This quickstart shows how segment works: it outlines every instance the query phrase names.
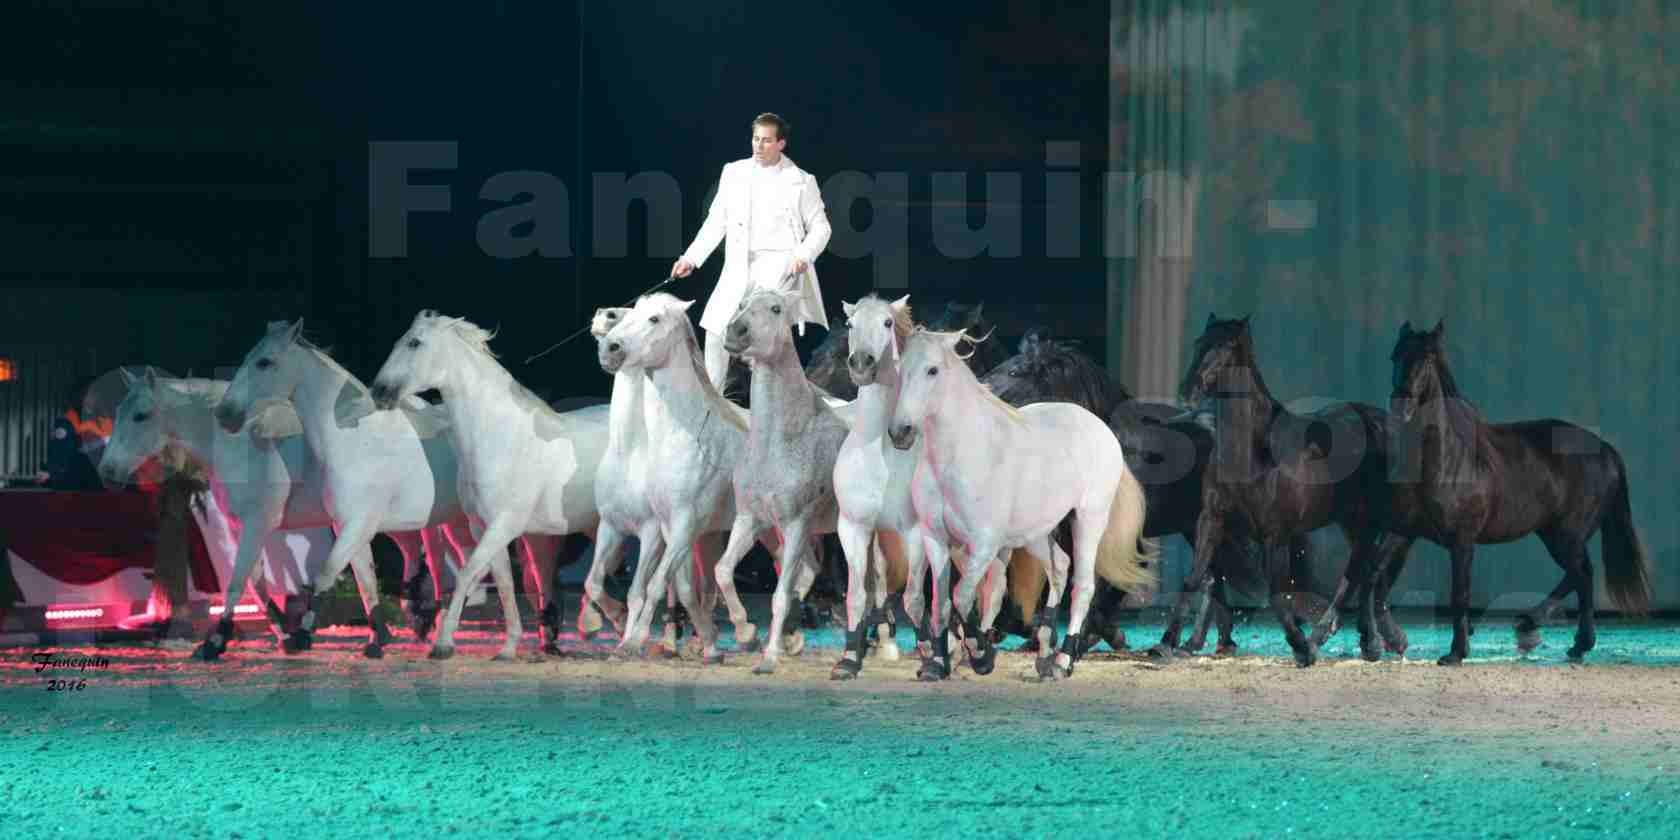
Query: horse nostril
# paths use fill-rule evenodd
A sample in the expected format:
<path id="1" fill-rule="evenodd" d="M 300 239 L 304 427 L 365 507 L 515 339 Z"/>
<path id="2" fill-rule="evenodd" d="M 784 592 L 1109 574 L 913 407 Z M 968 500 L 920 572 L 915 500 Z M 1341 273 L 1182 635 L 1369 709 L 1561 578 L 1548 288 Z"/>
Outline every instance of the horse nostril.
<path id="1" fill-rule="evenodd" d="M 747 328 L 745 324 L 736 324 L 731 331 L 733 335 L 740 336 L 745 336 L 747 332 Z"/>
<path id="2" fill-rule="evenodd" d="M 619 343 L 613 342 L 615 343 L 609 343 L 606 348 L 608 352 L 615 353 L 620 352 L 621 346 Z"/>
<path id="3" fill-rule="evenodd" d="M 864 367 L 871 367 L 875 365 L 877 359 L 871 354 L 865 354 L 864 359 Z"/>

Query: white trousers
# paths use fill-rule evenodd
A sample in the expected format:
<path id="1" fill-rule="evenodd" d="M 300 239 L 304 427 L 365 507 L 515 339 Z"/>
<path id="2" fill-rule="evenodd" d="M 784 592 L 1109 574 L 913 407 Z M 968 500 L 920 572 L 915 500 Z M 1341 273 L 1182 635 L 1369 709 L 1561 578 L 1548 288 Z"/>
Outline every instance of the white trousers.
<path id="1" fill-rule="evenodd" d="M 792 257 L 789 251 L 755 251 L 750 254 L 748 265 L 748 291 L 763 288 L 779 288 L 785 291 L 792 291 L 797 288 L 798 275 L 789 275 L 788 268 Z M 729 357 L 724 347 L 724 336 L 722 330 L 707 331 L 705 340 L 704 359 L 706 373 L 713 384 L 721 393 L 728 368 Z M 733 306 L 739 306 L 739 301 L 734 301 Z"/>

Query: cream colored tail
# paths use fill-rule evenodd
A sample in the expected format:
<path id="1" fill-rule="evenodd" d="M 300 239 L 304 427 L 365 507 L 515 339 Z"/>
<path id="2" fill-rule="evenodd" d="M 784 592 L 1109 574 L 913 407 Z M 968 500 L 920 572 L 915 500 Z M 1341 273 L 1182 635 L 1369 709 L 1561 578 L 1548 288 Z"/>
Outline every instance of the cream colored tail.
<path id="1" fill-rule="evenodd" d="M 1158 584 L 1159 541 L 1142 539 L 1142 534 L 1146 513 L 1146 503 L 1140 483 L 1122 461 L 1120 482 L 1110 508 L 1108 523 L 1099 544 L 1096 561 L 1096 573 L 1116 587 L 1128 593 L 1152 592 Z"/>
<path id="2" fill-rule="evenodd" d="M 1009 597 L 1020 609 L 1024 623 L 1030 625 L 1036 613 L 1038 603 L 1048 583 L 1041 560 L 1024 548 L 1016 548 L 1011 552 L 1006 571 Z"/>

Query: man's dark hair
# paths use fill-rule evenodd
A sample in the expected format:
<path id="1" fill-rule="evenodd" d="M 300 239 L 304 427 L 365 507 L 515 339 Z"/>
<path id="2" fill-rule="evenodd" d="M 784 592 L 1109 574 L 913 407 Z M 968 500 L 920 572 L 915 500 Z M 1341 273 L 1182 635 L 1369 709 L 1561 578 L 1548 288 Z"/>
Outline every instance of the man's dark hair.
<path id="1" fill-rule="evenodd" d="M 774 127 L 777 132 L 777 140 L 787 140 L 791 125 L 780 116 L 772 112 L 764 112 L 753 119 L 752 124 L 758 126 Z"/>

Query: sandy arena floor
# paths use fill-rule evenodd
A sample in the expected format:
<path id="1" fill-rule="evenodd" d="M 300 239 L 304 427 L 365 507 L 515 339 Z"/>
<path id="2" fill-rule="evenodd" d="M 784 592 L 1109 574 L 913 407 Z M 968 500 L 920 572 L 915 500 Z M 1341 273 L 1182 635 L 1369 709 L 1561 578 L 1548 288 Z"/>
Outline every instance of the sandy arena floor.
<path id="1" fill-rule="evenodd" d="M 457 659 L 438 664 L 407 637 L 379 661 L 360 657 L 361 631 L 336 627 L 308 654 L 293 658 L 247 642 L 214 667 L 185 660 L 189 645 L 52 648 L 51 655 L 104 657 L 107 667 L 35 669 L 37 649 L 0 649 L 0 818 L 16 837 L 67 834 L 218 837 L 505 836 L 954 836 L 1466 837 L 1674 836 L 1680 783 L 1680 635 L 1671 625 L 1601 625 L 1599 649 L 1584 667 L 1561 663 L 1570 628 L 1548 627 L 1548 645 L 1532 660 L 1515 660 L 1504 626 L 1479 632 L 1474 664 L 1450 670 L 1432 664 L 1446 640 L 1442 626 L 1411 626 L 1414 661 L 1357 662 L 1350 633 L 1333 641 L 1321 666 L 1301 671 L 1284 658 L 1280 633 L 1263 622 L 1241 628 L 1237 640 L 1256 651 L 1225 660 L 1200 657 L 1163 666 L 1135 654 L 1093 653 L 1066 683 L 1028 681 L 1029 657 L 1008 651 L 988 678 L 963 670 L 939 686 L 914 683 L 915 662 L 870 660 L 858 681 L 828 681 L 841 638 L 832 631 L 813 632 L 811 649 L 770 677 L 751 676 L 748 655 L 706 669 L 691 661 L 610 660 L 605 645 L 572 641 L 568 658 L 539 658 L 528 638 L 525 662 L 489 663 L 498 635 L 469 631 Z M 49 691 L 51 679 L 86 680 L 79 690 Z M 1160 630 L 1135 627 L 1134 644 Z"/>

